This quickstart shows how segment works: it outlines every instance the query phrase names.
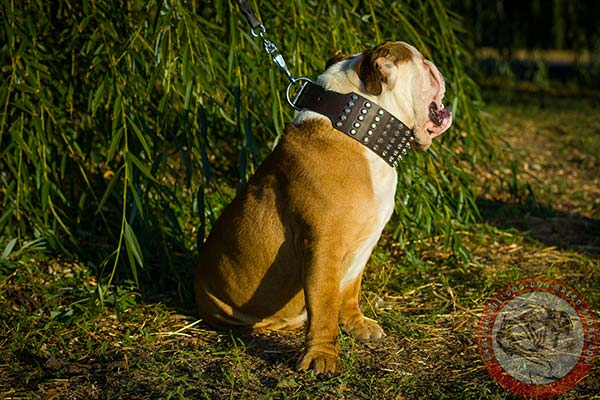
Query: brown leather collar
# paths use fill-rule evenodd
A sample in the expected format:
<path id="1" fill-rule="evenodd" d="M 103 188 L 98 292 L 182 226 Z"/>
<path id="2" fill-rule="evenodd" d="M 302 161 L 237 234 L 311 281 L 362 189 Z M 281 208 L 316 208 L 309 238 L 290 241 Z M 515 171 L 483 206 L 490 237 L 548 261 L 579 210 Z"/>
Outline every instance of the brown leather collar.
<path id="1" fill-rule="evenodd" d="M 299 109 L 305 109 L 319 113 L 329 118 L 334 128 L 356 140 L 378 155 L 391 166 L 395 167 L 411 147 L 414 140 L 414 134 L 408 127 L 390 113 L 371 101 L 356 93 L 341 94 L 333 91 L 326 90 L 312 82 L 307 80 L 294 99 L 293 106 Z"/>

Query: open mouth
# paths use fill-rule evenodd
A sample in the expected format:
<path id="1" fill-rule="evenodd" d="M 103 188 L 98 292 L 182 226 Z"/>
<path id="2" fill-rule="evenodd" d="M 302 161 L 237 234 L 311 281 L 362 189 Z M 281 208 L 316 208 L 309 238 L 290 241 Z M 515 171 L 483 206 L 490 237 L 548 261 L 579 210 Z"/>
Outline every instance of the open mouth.
<path id="1" fill-rule="evenodd" d="M 438 106 L 435 101 L 432 101 L 429 106 L 429 117 L 432 122 L 437 126 L 442 126 L 444 120 L 452 115 L 449 110 L 442 105 Z"/>

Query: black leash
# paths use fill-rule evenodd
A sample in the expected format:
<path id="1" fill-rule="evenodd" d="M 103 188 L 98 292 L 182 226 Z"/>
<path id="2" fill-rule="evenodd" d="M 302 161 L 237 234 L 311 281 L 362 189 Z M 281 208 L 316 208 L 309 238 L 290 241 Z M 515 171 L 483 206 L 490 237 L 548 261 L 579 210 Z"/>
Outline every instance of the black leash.
<path id="1" fill-rule="evenodd" d="M 238 4 L 242 13 L 246 16 L 247 20 L 251 27 L 253 31 L 260 27 L 262 27 L 262 31 L 266 31 L 264 27 L 257 18 L 252 11 L 250 7 L 245 0 L 238 0 Z"/>

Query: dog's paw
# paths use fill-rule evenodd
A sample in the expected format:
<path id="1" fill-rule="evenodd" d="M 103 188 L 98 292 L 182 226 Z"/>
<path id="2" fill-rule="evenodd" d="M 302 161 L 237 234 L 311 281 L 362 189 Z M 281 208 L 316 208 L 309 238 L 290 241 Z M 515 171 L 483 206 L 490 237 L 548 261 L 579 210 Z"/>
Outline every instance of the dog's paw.
<path id="1" fill-rule="evenodd" d="M 328 375 L 339 374 L 341 370 L 340 362 L 337 354 L 331 354 L 327 352 L 307 350 L 297 364 L 297 370 L 304 371 L 312 370 L 317 375 Z"/>
<path id="2" fill-rule="evenodd" d="M 357 320 L 342 325 L 342 329 L 346 332 L 358 338 L 358 339 L 368 341 L 373 340 L 379 340 L 386 336 L 384 332 L 377 322 L 369 318 L 363 316 L 363 317 Z"/>

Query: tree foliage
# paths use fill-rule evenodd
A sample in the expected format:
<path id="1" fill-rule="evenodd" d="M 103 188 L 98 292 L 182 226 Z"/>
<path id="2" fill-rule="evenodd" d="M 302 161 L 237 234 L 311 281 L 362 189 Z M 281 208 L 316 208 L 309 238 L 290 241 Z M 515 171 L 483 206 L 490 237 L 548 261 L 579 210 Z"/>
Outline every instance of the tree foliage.
<path id="1" fill-rule="evenodd" d="M 194 253 L 223 206 L 275 144 L 294 114 L 283 98 L 286 78 L 272 64 L 250 32 L 234 1 L 135 0 L 124 2 L 109 0 L 78 0 L 34 1 L 0 0 L 0 75 L 0 234 L 21 241 L 42 238 L 57 252 L 85 259 L 97 266 L 103 277 L 138 280 L 142 277 L 176 282 L 187 266 L 180 262 Z M 425 154 L 412 153 L 399 167 L 400 176 L 394 234 L 403 243 L 441 233 L 455 252 L 467 257 L 456 237 L 456 225 L 473 221 L 476 215 L 475 192 L 469 177 L 469 165 L 489 156 L 489 138 L 482 127 L 477 88 L 463 64 L 468 55 L 462 42 L 461 21 L 438 0 L 413 1 L 351 0 L 320 1 L 298 0 L 288 2 L 250 2 L 267 28 L 267 37 L 277 43 L 295 76 L 314 77 L 323 70 L 325 61 L 337 52 L 355 53 L 388 39 L 411 42 L 437 64 L 447 79 L 448 96 L 455 118 L 455 126 Z"/>

